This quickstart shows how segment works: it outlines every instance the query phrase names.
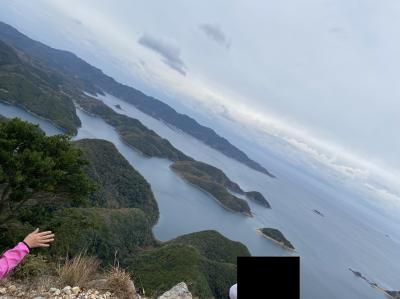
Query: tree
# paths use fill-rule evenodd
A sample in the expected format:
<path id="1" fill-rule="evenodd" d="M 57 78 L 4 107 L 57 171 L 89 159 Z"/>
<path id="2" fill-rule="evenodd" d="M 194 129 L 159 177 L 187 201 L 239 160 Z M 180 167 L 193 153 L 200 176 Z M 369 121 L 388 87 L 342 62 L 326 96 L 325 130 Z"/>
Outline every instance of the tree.
<path id="1" fill-rule="evenodd" d="M 6 122 L 0 122 L 0 224 L 4 224 L 16 215 L 31 199 L 42 200 L 52 196 L 63 196 L 73 205 L 77 205 L 82 202 L 93 189 L 93 185 L 83 172 L 82 167 L 88 163 L 81 158 L 81 151 L 71 146 L 69 135 L 46 136 L 42 130 L 36 125 L 30 124 L 19 119 L 15 118 Z"/>

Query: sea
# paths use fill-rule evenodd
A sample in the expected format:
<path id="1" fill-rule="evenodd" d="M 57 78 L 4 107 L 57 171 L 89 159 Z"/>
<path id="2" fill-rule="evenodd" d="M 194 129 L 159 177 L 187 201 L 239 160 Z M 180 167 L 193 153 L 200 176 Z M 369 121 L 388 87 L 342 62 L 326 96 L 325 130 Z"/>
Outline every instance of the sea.
<path id="1" fill-rule="evenodd" d="M 141 173 L 150 184 L 160 208 L 160 218 L 153 230 L 155 237 L 162 241 L 167 241 L 180 235 L 205 230 L 216 230 L 230 239 L 241 242 L 247 246 L 253 256 L 300 256 L 300 277 L 301 299 L 320 299 L 353 298 L 371 299 L 387 298 L 385 294 L 354 275 L 349 268 L 360 272 L 370 280 L 388 290 L 400 290 L 400 236 L 399 223 L 385 215 L 384 200 L 377 202 L 366 193 L 358 192 L 356 187 L 334 180 L 318 179 L 324 177 L 322 169 L 316 169 L 311 175 L 309 169 L 304 169 L 254 144 L 246 144 L 246 149 L 251 149 L 251 157 L 272 172 L 277 178 L 272 178 L 256 171 L 224 155 L 185 133 L 139 111 L 132 105 L 109 95 L 98 97 L 115 111 L 140 120 L 143 124 L 171 142 L 175 147 L 197 160 L 208 163 L 223 170 L 230 179 L 236 182 L 246 191 L 260 191 L 271 204 L 272 209 L 267 209 L 251 201 L 248 202 L 254 216 L 249 217 L 226 210 L 207 194 L 188 184 L 169 168 L 172 162 L 166 159 L 146 157 L 125 144 L 114 129 L 99 118 L 91 116 L 78 109 L 77 113 L 82 123 L 77 135 L 72 139 L 95 138 L 104 139 L 112 142 L 133 167 Z M 49 135 L 63 133 L 47 121 L 32 115 L 17 107 L 0 103 L 0 114 L 7 117 L 17 117 L 39 125 Z M 296 248 L 296 252 L 290 252 L 258 234 L 255 230 L 264 227 L 278 228 Z"/>

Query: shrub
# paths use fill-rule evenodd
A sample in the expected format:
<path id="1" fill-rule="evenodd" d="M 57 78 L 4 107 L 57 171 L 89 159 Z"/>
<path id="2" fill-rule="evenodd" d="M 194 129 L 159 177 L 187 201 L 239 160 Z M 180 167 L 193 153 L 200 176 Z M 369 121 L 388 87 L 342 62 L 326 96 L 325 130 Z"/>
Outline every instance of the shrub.
<path id="1" fill-rule="evenodd" d="M 30 279 L 48 272 L 50 267 L 45 257 L 41 255 L 37 255 L 29 254 L 24 259 L 13 271 L 12 274 L 13 278 L 24 280 L 22 279 Z"/>
<path id="2" fill-rule="evenodd" d="M 95 257 L 86 256 L 82 253 L 80 253 L 71 259 L 66 261 L 66 262 L 56 270 L 58 274 L 62 283 L 65 284 L 75 286 L 81 286 L 93 279 L 93 278 L 96 273 L 99 266 L 99 262 Z"/>
<path id="3" fill-rule="evenodd" d="M 136 291 L 132 280 L 130 274 L 118 266 L 114 266 L 107 274 L 107 286 L 118 298 L 123 299 L 129 299 L 136 298 Z"/>

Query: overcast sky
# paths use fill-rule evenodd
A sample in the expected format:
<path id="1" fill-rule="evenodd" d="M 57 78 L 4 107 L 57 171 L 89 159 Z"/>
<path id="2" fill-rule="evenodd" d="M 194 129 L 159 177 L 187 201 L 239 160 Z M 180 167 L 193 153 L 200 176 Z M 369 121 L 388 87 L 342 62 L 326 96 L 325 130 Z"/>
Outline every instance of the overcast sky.
<path id="1" fill-rule="evenodd" d="M 242 123 L 253 135 L 266 133 L 278 136 L 299 149 L 327 163 L 351 162 L 372 172 L 379 172 L 397 184 L 400 173 L 400 40 L 400 0 L 355 0 L 207 1 L 147 1 L 61 0 L 16 1 L 2 0 L 0 6 L 0 18 L 30 36 L 54 47 L 70 50 L 119 80 L 133 85 L 172 104 L 175 108 L 190 109 L 218 116 L 227 122 Z"/>

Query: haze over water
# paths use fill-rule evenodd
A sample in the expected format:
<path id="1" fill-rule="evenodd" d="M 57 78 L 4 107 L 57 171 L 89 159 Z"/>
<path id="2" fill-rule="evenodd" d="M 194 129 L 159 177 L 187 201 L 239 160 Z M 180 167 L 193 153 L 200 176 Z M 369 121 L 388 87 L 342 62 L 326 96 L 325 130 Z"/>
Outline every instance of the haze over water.
<path id="1" fill-rule="evenodd" d="M 258 149 L 255 144 L 248 144 L 247 148 L 253 147 L 252 157 L 278 177 L 272 179 L 243 165 L 223 155 L 181 132 L 175 130 L 137 110 L 133 106 L 109 96 L 100 98 L 116 111 L 139 119 L 143 124 L 171 142 L 174 146 L 196 159 L 213 165 L 221 169 L 246 191 L 255 190 L 263 193 L 273 208 L 269 210 L 250 202 L 248 202 L 255 216 L 251 218 L 230 212 L 224 209 L 206 194 L 187 184 L 169 169 L 170 161 L 164 159 L 144 157 L 123 143 L 114 129 L 98 118 L 90 116 L 78 110 L 78 115 L 82 122 L 82 127 L 74 139 L 89 138 L 101 138 L 113 142 L 126 159 L 149 181 L 160 208 L 160 220 L 153 230 L 159 240 L 168 240 L 182 234 L 207 229 L 214 229 L 231 239 L 243 242 L 249 249 L 253 255 L 287 255 L 291 254 L 255 233 L 255 229 L 262 227 L 274 227 L 280 229 L 296 248 L 297 253 L 301 258 L 301 298 L 386 298 L 383 294 L 355 276 L 348 270 L 349 267 L 361 272 L 365 276 L 385 288 L 400 290 L 400 239 L 398 226 L 386 218 L 384 211 L 379 209 L 377 204 L 360 193 L 352 190 L 349 185 L 339 185 L 335 180 L 328 184 L 318 179 L 318 170 L 311 176 L 307 175 L 309 170 L 294 168 L 284 160 L 277 159 L 264 150 Z M 17 108 L 0 104 L 0 114 L 10 117 L 16 116 L 29 121 L 37 123 L 50 135 L 58 131 L 48 122 L 34 117 Z M 315 214 L 313 209 L 323 212 L 325 218 Z M 117 103 L 123 110 L 115 109 Z"/>

